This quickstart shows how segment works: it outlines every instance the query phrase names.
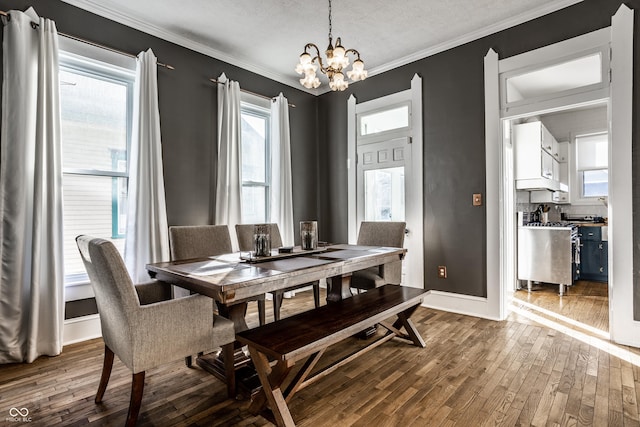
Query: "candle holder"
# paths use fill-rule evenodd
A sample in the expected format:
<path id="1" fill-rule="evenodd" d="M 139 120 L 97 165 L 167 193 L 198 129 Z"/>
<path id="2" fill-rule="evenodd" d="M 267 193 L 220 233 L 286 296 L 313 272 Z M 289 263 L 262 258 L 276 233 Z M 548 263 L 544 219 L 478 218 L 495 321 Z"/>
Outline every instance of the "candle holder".
<path id="1" fill-rule="evenodd" d="M 318 240 L 317 227 L 317 221 L 301 221 L 300 226 L 301 246 L 303 250 L 312 250 L 317 249 Z"/>
<path id="2" fill-rule="evenodd" d="M 265 257 L 271 255 L 270 224 L 256 224 L 254 227 L 254 253 L 256 257 Z"/>

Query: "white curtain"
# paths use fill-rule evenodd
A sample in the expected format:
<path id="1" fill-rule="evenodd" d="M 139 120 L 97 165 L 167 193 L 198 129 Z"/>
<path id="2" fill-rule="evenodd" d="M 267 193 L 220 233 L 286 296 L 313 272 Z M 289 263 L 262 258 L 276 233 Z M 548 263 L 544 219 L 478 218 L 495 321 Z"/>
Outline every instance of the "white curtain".
<path id="1" fill-rule="evenodd" d="M 222 84 L 218 84 L 218 120 L 217 169 L 216 192 L 214 220 L 216 224 L 225 224 L 231 227 L 242 222 L 241 209 L 242 205 L 241 196 L 242 185 L 241 178 L 241 98 L 239 82 L 228 80 L 224 73 L 217 80 Z M 235 233 L 230 233 L 236 251 Z"/>
<path id="2" fill-rule="evenodd" d="M 271 118 L 272 176 L 271 207 L 271 221 L 278 224 L 281 232 L 283 244 L 287 246 L 294 245 L 294 233 L 292 187 L 291 159 L 288 101 L 281 92 L 273 101 L 271 105 Z"/>
<path id="3" fill-rule="evenodd" d="M 56 355 L 61 353 L 64 312 L 64 282 L 63 271 L 61 161 L 58 62 L 58 37 L 55 22 L 37 16 L 30 8 L 27 12 L 11 11 L 4 27 L 3 58 L 2 117 L 0 152 L 0 363 L 31 362 L 41 355 Z"/>
<path id="4" fill-rule="evenodd" d="M 125 261 L 133 280 L 137 282 L 149 281 L 149 276 L 144 266 L 148 263 L 169 260 L 168 225 L 167 221 L 163 169 L 157 81 L 157 59 L 150 49 L 138 55 L 134 99 L 134 108 L 129 180 L 127 226 L 125 248 Z"/>

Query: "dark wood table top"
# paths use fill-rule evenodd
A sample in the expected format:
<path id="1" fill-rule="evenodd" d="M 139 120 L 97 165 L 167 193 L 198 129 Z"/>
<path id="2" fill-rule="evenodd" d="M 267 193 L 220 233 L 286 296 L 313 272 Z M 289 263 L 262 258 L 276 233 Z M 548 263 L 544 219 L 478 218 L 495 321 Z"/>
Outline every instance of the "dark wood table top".
<path id="1" fill-rule="evenodd" d="M 241 260 L 239 252 L 205 258 L 148 264 L 147 269 L 152 277 L 168 282 L 210 297 L 223 304 L 228 304 L 273 291 L 326 278 L 341 277 L 363 269 L 402 259 L 407 249 L 375 246 L 361 246 L 341 244 L 327 247 L 325 251 L 306 255 L 297 253 L 290 258 L 282 258 L 255 263 L 251 263 Z"/>

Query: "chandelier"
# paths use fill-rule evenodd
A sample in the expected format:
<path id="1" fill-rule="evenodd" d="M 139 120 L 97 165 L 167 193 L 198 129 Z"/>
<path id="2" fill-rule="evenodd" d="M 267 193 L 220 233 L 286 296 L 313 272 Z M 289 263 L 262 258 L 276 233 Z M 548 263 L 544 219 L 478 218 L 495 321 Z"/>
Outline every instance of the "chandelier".
<path id="1" fill-rule="evenodd" d="M 348 54 L 353 54 L 356 58 L 352 65 L 352 69 L 347 72 L 347 77 L 353 81 L 365 80 L 367 76 L 367 72 L 364 68 L 364 62 L 360 59 L 360 55 L 358 51 L 354 49 L 346 49 L 342 46 L 340 37 L 337 38 L 334 47 L 332 36 L 332 23 L 331 0 L 329 0 L 329 44 L 325 52 L 326 58 L 326 66 L 323 62 L 319 49 L 315 44 L 311 43 L 305 44 L 304 51 L 300 56 L 300 61 L 294 70 L 299 74 L 304 74 L 304 78 L 300 78 L 300 83 L 307 89 L 320 87 L 320 81 L 316 75 L 316 71 L 318 66 L 314 64 L 317 60 L 321 72 L 327 75 L 329 79 L 329 85 L 332 91 L 344 91 L 348 86 L 348 82 L 345 78 L 343 71 L 349 64 L 349 59 Z M 315 55 L 313 58 L 309 52 L 313 49 L 315 49 Z"/>

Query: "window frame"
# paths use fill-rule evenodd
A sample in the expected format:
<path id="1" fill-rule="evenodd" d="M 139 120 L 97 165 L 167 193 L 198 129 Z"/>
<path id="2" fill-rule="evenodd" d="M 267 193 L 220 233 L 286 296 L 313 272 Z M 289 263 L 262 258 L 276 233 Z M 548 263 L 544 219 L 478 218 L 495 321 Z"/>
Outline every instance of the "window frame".
<path id="1" fill-rule="evenodd" d="M 265 222 L 270 222 L 271 213 L 272 173 L 272 166 L 271 115 L 271 111 L 269 107 L 269 101 L 243 93 L 241 103 L 241 116 L 246 114 L 255 117 L 265 119 L 265 181 L 245 180 L 241 171 L 241 182 L 242 192 L 246 188 L 265 188 Z M 243 205 L 241 215 L 244 223 L 244 212 L 245 208 Z M 241 158 L 243 156 L 241 144 Z"/>
<path id="2" fill-rule="evenodd" d="M 62 176 L 74 175 L 98 177 L 112 177 L 111 239 L 123 239 L 127 237 L 119 232 L 119 199 L 117 191 L 119 187 L 119 181 L 124 177 L 128 187 L 129 173 L 129 160 L 131 149 L 133 121 L 133 112 L 136 60 L 125 56 L 69 39 L 63 38 L 60 43 L 59 62 L 59 70 L 105 81 L 124 85 L 127 91 L 126 120 L 126 167 L 124 172 L 110 170 L 75 168 L 62 167 Z M 81 289 L 81 285 L 88 285 L 89 281 L 87 272 L 80 273 L 64 274 L 64 285 L 67 290 L 64 300 L 69 301 L 93 296 L 93 292 L 89 289 Z M 117 156 L 111 161 L 118 161 L 121 156 Z"/>

